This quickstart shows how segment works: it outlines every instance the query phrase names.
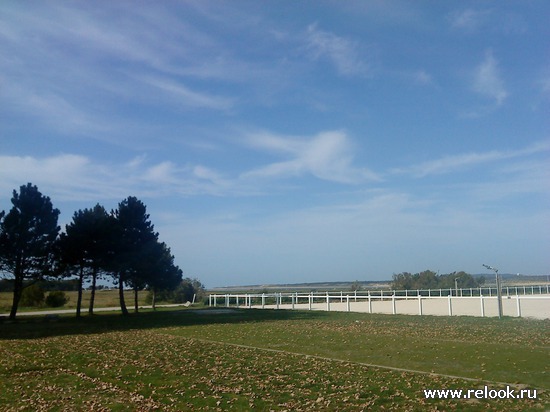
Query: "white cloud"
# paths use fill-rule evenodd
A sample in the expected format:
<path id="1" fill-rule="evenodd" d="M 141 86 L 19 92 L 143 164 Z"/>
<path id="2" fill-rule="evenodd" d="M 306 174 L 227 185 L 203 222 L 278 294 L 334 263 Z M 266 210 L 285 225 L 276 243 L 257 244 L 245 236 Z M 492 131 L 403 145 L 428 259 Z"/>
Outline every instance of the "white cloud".
<path id="1" fill-rule="evenodd" d="M 169 96 L 175 99 L 176 103 L 185 106 L 215 109 L 220 109 L 222 110 L 231 108 L 232 104 L 232 100 L 228 98 L 197 92 L 190 89 L 182 84 L 165 78 L 155 77 L 144 77 L 140 79 L 145 83 L 152 86 L 165 93 Z"/>
<path id="2" fill-rule="evenodd" d="M 416 83 L 420 85 L 428 85 L 432 83 L 432 76 L 425 71 L 423 70 L 418 70 L 413 75 L 415 83 Z"/>
<path id="3" fill-rule="evenodd" d="M 25 181 L 27 178 L 40 175 L 43 179 L 62 181 L 69 181 L 74 173 L 79 174 L 90 166 L 89 160 L 83 156 L 68 154 L 42 159 L 37 159 L 30 156 L 21 157 L 15 156 L 4 156 L 0 157 L 3 166 L 1 170 L 2 176 L 2 181 L 7 181 L 16 171 Z"/>
<path id="4" fill-rule="evenodd" d="M 379 176 L 369 170 L 356 168 L 352 164 L 353 158 L 351 144 L 345 133 L 340 131 L 330 131 L 320 133 L 311 138 L 296 138 L 280 136 L 267 133 L 261 133 L 249 137 L 248 144 L 252 147 L 265 151 L 282 154 L 291 159 L 283 161 L 272 163 L 245 173 L 241 177 L 248 178 L 272 178 L 300 176 L 306 174 L 310 174 L 320 179 L 342 183 L 358 183 L 370 180 L 379 180 Z"/>
<path id="5" fill-rule="evenodd" d="M 394 75 L 410 84 L 417 86 L 429 86 L 434 84 L 434 80 L 432 75 L 422 68 L 417 70 L 397 70 L 390 73 L 394 74 Z"/>
<path id="6" fill-rule="evenodd" d="M 550 151 L 550 141 L 541 141 L 522 149 L 511 151 L 500 151 L 496 150 L 478 153 L 470 153 L 447 156 L 402 169 L 393 169 L 392 173 L 405 173 L 410 174 L 415 177 L 423 177 L 431 175 L 443 174 L 465 169 L 481 164 L 492 162 L 500 160 L 516 158 L 544 152 Z"/>
<path id="7" fill-rule="evenodd" d="M 176 171 L 173 163 L 168 161 L 164 161 L 152 167 L 148 168 L 145 172 L 144 176 L 144 180 L 161 184 L 173 182 L 176 180 L 174 174 L 175 176 Z"/>
<path id="8" fill-rule="evenodd" d="M 449 172 L 458 170 L 484 162 L 489 162 L 495 160 L 501 159 L 506 156 L 504 153 L 497 151 L 490 151 L 492 152 L 478 153 L 473 153 L 458 155 L 448 156 L 438 159 L 422 163 L 411 168 L 412 174 L 416 177 L 424 177 L 429 175 L 449 173 Z"/>
<path id="9" fill-rule="evenodd" d="M 307 46 L 313 58 L 316 59 L 324 58 L 329 60 L 336 68 L 339 73 L 343 75 L 362 75 L 364 76 L 369 74 L 369 66 L 360 56 L 358 44 L 350 40 L 322 30 L 318 29 L 316 24 L 313 24 L 308 27 L 306 37 Z"/>
<path id="10" fill-rule="evenodd" d="M 540 88 L 541 93 L 546 96 L 550 98 L 550 68 L 546 70 L 546 71 L 539 79 L 537 83 Z"/>
<path id="11" fill-rule="evenodd" d="M 115 175 L 111 175 L 107 170 L 93 165 L 88 158 L 78 155 L 65 154 L 54 157 L 38 158 L 28 156 L 24 157 L 16 156 L 0 156 L 0 162 L 3 166 L 0 170 L 0 190 L 4 193 L 8 193 L 29 181 L 35 184 L 49 196 L 61 200 L 72 199 L 81 197 L 88 198 L 88 194 L 96 190 L 95 186 L 104 186 L 104 190 L 112 186 Z"/>
<path id="12" fill-rule="evenodd" d="M 95 139 L 119 139 L 130 128 L 142 129 L 150 126 L 144 124 L 137 126 L 135 120 L 126 121 L 126 111 L 120 109 L 133 105 L 157 105 L 161 103 L 174 108 L 203 108 L 225 110 L 233 106 L 233 99 L 201 91 L 200 87 L 188 86 L 179 72 L 205 72 L 211 54 L 219 56 L 217 45 L 212 51 L 212 41 L 208 35 L 193 29 L 190 25 L 168 13 L 163 7 L 129 7 L 114 3 L 102 8 L 92 7 L 82 4 L 77 7 L 58 4 L 44 7 L 36 5 L 33 13 L 17 5 L 6 8 L 4 16 L 0 16 L 0 26 L 4 27 L 0 34 L 0 68 L 1 78 L 0 99 L 10 102 L 8 109 L 16 114 L 37 119 L 50 128 L 71 135 L 91 137 Z M 239 76 L 246 76 L 241 65 Z M 231 66 L 232 61 L 226 61 L 224 67 Z"/>
<path id="13" fill-rule="evenodd" d="M 541 160 L 535 159 L 528 159 L 530 160 L 518 161 L 500 166 L 496 171 L 495 179 L 489 182 L 479 182 L 471 185 L 472 197 L 480 201 L 498 201 L 502 199 L 516 196 L 520 196 L 524 198 L 529 195 L 538 195 L 546 198 L 546 205 L 550 200 L 550 169 L 548 165 L 548 159 Z"/>
<path id="14" fill-rule="evenodd" d="M 424 27 L 425 20 L 420 9 L 415 2 L 396 0 L 392 1 L 382 0 L 375 0 L 361 1 L 346 1 L 337 3 L 338 9 L 346 11 L 352 18 L 360 17 L 361 21 L 368 25 L 386 25 L 396 27 Z"/>
<path id="15" fill-rule="evenodd" d="M 121 199 L 130 193 L 146 197 L 212 195 L 235 196 L 257 194 L 263 190 L 263 178 L 297 177 L 309 174 L 323 180 L 341 183 L 358 183 L 378 179 L 377 175 L 365 169 L 356 168 L 352 164 L 351 144 L 344 132 L 325 132 L 308 139 L 295 139 L 266 134 L 250 137 L 249 144 L 257 149 L 284 156 L 290 159 L 264 166 L 229 178 L 209 167 L 198 164 L 179 165 L 170 161 L 148 162 L 145 156 L 134 157 L 123 163 L 101 163 L 85 156 L 70 154 L 42 157 L 0 155 L 0 192 L 7 193 L 27 182 L 36 184 L 53 198 L 64 201 L 100 201 L 106 199 Z"/>
<path id="16" fill-rule="evenodd" d="M 477 33 L 484 31 L 508 35 L 523 34 L 529 30 L 529 24 L 524 18 L 523 13 L 517 13 L 507 10 L 504 8 L 478 9 L 474 9 L 470 8 L 453 12 L 449 16 L 451 28 L 471 34 Z"/>
<path id="17" fill-rule="evenodd" d="M 457 29 L 464 30 L 468 32 L 472 32 L 478 30 L 485 22 L 490 12 L 486 10 L 465 9 L 465 10 L 458 11 L 451 14 L 450 18 L 451 22 L 451 28 Z"/>
<path id="18" fill-rule="evenodd" d="M 474 91 L 490 99 L 494 100 L 497 106 L 501 105 L 507 97 L 508 93 L 499 72 L 497 60 L 493 56 L 492 52 L 488 51 L 482 63 L 475 69 L 474 74 L 472 87 Z"/>
<path id="19" fill-rule="evenodd" d="M 146 156 L 144 155 L 139 155 L 141 156 L 137 156 L 131 160 L 127 162 L 126 161 L 126 166 L 133 169 L 140 167 L 145 161 L 146 160 Z"/>
<path id="20" fill-rule="evenodd" d="M 0 156 L 0 193 L 9 193 L 23 184 L 31 181 L 53 199 L 63 201 L 67 200 L 74 201 L 100 201 L 106 199 L 121 199 L 130 193 L 142 196 L 159 196 L 172 195 L 187 196 L 203 194 L 229 194 L 231 183 L 224 180 L 213 171 L 200 166 L 192 167 L 179 167 L 168 160 L 152 165 L 147 165 L 143 157 L 132 159 L 126 163 L 117 164 L 97 163 L 84 156 L 69 154 L 64 154 L 45 158 L 12 156 Z"/>
<path id="21" fill-rule="evenodd" d="M 201 165 L 197 165 L 192 168 L 192 177 L 197 180 L 197 184 L 202 186 L 204 191 L 207 192 L 206 188 L 211 188 L 210 194 L 218 195 L 225 194 L 238 195 L 247 193 L 249 190 L 237 184 L 239 183 L 226 178 L 219 172 L 211 168 Z"/>
<path id="22" fill-rule="evenodd" d="M 4 99 L 12 103 L 10 109 L 24 112 L 57 130 L 63 133 L 80 135 L 87 134 L 101 133 L 110 129 L 107 122 L 101 121 L 99 117 L 80 106 L 72 101 L 70 96 L 64 96 L 40 87 L 29 87 L 3 82 L 2 87 L 0 89 L 0 98 Z"/>
<path id="23" fill-rule="evenodd" d="M 195 166 L 193 169 L 193 174 L 197 177 L 201 179 L 211 180 L 215 180 L 220 179 L 220 174 L 215 171 L 206 167 L 199 165 L 200 166 Z"/>

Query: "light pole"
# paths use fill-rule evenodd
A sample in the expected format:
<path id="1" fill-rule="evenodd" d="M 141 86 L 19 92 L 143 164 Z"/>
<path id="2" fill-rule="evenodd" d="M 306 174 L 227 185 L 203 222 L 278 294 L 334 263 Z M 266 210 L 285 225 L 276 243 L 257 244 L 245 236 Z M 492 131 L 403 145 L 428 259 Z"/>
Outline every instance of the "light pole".
<path id="1" fill-rule="evenodd" d="M 456 278 L 454 279 L 455 283 L 455 291 L 457 297 L 458 295 L 458 279 L 460 278 Z"/>
<path id="2" fill-rule="evenodd" d="M 503 314 L 502 311 L 502 300 L 501 291 L 500 278 L 498 274 L 498 269 L 495 268 L 491 266 L 484 264 L 483 265 L 484 267 L 495 272 L 496 276 L 497 293 L 498 309 L 499 318 L 501 318 Z"/>

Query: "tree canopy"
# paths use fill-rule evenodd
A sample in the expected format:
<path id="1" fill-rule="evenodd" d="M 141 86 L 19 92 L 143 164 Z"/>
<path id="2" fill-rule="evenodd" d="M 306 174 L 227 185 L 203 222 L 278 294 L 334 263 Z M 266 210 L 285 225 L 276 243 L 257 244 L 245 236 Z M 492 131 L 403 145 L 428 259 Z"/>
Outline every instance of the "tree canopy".
<path id="1" fill-rule="evenodd" d="M 96 280 L 99 272 L 105 268 L 112 244 L 111 231 L 113 224 L 113 218 L 106 211 L 103 206 L 98 204 L 92 209 L 79 210 L 73 214 L 72 222 L 66 225 L 66 231 L 60 237 L 61 261 L 69 275 L 75 272 L 78 280 L 77 317 L 80 316 L 81 309 L 83 280 L 88 277 L 92 279 L 92 296 L 90 303 L 89 312 L 93 313 Z"/>
<path id="2" fill-rule="evenodd" d="M 1 270 L 11 276 L 14 283 L 12 307 L 10 313 L 10 320 L 15 318 L 25 283 L 32 283 L 54 274 L 56 244 L 60 228 L 57 224 L 60 210 L 54 208 L 49 197 L 42 195 L 36 186 L 29 183 L 20 187 L 19 194 L 14 189 L 11 201 L 13 206 L 7 214 L 2 212 L 0 224 L 0 264 Z"/>
<path id="3" fill-rule="evenodd" d="M 84 280 L 92 280 L 92 298 L 90 304 L 90 314 L 93 309 L 93 299 L 97 277 L 100 273 L 111 275 L 119 288 L 120 304 L 123 314 L 128 314 L 124 298 L 124 287 L 131 287 L 135 293 L 135 310 L 137 311 L 137 292 L 148 287 L 152 292 L 176 288 L 182 280 L 182 271 L 174 262 L 174 258 L 169 247 L 159 240 L 143 202 L 131 196 L 120 202 L 117 209 L 109 213 L 99 204 L 92 208 L 77 211 L 63 233 L 59 235 L 60 228 L 57 224 L 59 210 L 53 208 L 50 198 L 42 195 L 34 185 L 29 183 L 20 187 L 20 192 L 13 191 L 12 208 L 7 214 L 0 210 L 0 271 L 13 282 L 13 302 L 10 318 L 15 318 L 23 290 L 34 283 L 58 276 L 77 277 L 78 300 L 76 316 L 80 315 Z"/>
<path id="4" fill-rule="evenodd" d="M 392 289 L 397 290 L 426 289 L 441 289 L 454 288 L 456 284 L 460 288 L 480 287 L 484 282 L 484 278 L 475 278 L 471 275 L 463 271 L 457 272 L 453 272 L 449 274 L 439 275 L 437 273 L 430 270 L 425 270 L 425 271 L 413 274 L 406 272 L 393 275 L 393 280 L 391 285 Z"/>
<path id="5" fill-rule="evenodd" d="M 124 284 L 128 284 L 136 292 L 147 285 L 150 274 L 147 254 L 154 250 L 154 244 L 158 242 L 158 233 L 154 232 L 154 227 L 150 220 L 144 204 L 135 197 L 131 196 L 119 203 L 118 209 L 114 211 L 115 223 L 113 227 L 115 241 L 112 256 L 108 265 L 112 272 L 119 287 L 119 295 L 122 313 L 128 314 L 124 298 Z"/>

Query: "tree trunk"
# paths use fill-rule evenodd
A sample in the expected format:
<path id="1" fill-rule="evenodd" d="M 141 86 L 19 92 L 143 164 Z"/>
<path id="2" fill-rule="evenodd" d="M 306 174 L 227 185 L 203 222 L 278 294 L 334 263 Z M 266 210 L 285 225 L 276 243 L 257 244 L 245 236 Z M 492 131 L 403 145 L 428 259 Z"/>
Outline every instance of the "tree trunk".
<path id="1" fill-rule="evenodd" d="M 152 309 L 155 310 L 156 310 L 156 305 L 155 307 L 156 301 L 156 290 L 154 289 L 152 289 Z"/>
<path id="2" fill-rule="evenodd" d="M 13 299 L 12 306 L 9 317 L 10 320 L 15 320 L 18 307 L 20 299 L 21 299 L 23 288 L 23 281 L 22 277 L 16 276 L 14 283 Z"/>
<path id="3" fill-rule="evenodd" d="M 89 306 L 89 315 L 93 315 L 94 304 L 95 298 L 96 287 L 97 273 L 99 271 L 95 267 L 92 276 L 91 294 Z"/>
<path id="4" fill-rule="evenodd" d="M 129 313 L 126 307 L 125 301 L 124 298 L 124 278 L 123 273 L 120 273 L 119 278 L 119 294 L 120 304 L 121 310 L 123 315 L 127 316 Z"/>
<path id="5" fill-rule="evenodd" d="M 138 313 L 138 289 L 136 286 L 134 289 L 134 307 L 135 313 Z"/>
<path id="6" fill-rule="evenodd" d="M 78 319 L 81 315 L 82 293 L 83 283 L 83 278 L 84 274 L 83 272 L 84 268 L 81 264 L 78 282 L 78 294 L 77 299 L 76 316 Z"/>

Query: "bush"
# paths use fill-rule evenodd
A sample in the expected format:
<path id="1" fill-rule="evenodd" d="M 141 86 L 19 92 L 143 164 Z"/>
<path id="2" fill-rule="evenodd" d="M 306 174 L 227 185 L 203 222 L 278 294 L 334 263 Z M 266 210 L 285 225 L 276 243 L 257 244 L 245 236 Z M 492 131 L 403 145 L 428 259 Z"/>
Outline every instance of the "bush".
<path id="1" fill-rule="evenodd" d="M 156 302 L 184 303 L 193 301 L 193 297 L 195 294 L 195 302 L 199 302 L 203 299 L 207 298 L 204 286 L 198 279 L 185 278 L 181 282 L 174 290 L 165 290 L 157 291 L 156 296 Z M 146 297 L 146 302 L 151 305 L 153 293 L 150 290 Z"/>
<path id="2" fill-rule="evenodd" d="M 193 295 L 195 294 L 195 290 L 191 282 L 184 280 L 180 284 L 176 289 L 173 294 L 173 303 L 182 303 L 191 302 L 193 299 Z"/>
<path id="3" fill-rule="evenodd" d="M 46 305 L 49 307 L 60 307 L 66 304 L 69 300 L 69 299 L 65 294 L 63 291 L 51 291 L 48 295 L 45 300 Z"/>
<path id="4" fill-rule="evenodd" d="M 13 281 L 5 279 L 0 279 L 0 292 L 13 292 Z"/>
<path id="5" fill-rule="evenodd" d="M 28 307 L 41 306 L 44 302 L 45 297 L 44 292 L 38 285 L 34 284 L 23 289 L 23 290 L 20 302 L 20 306 Z"/>

